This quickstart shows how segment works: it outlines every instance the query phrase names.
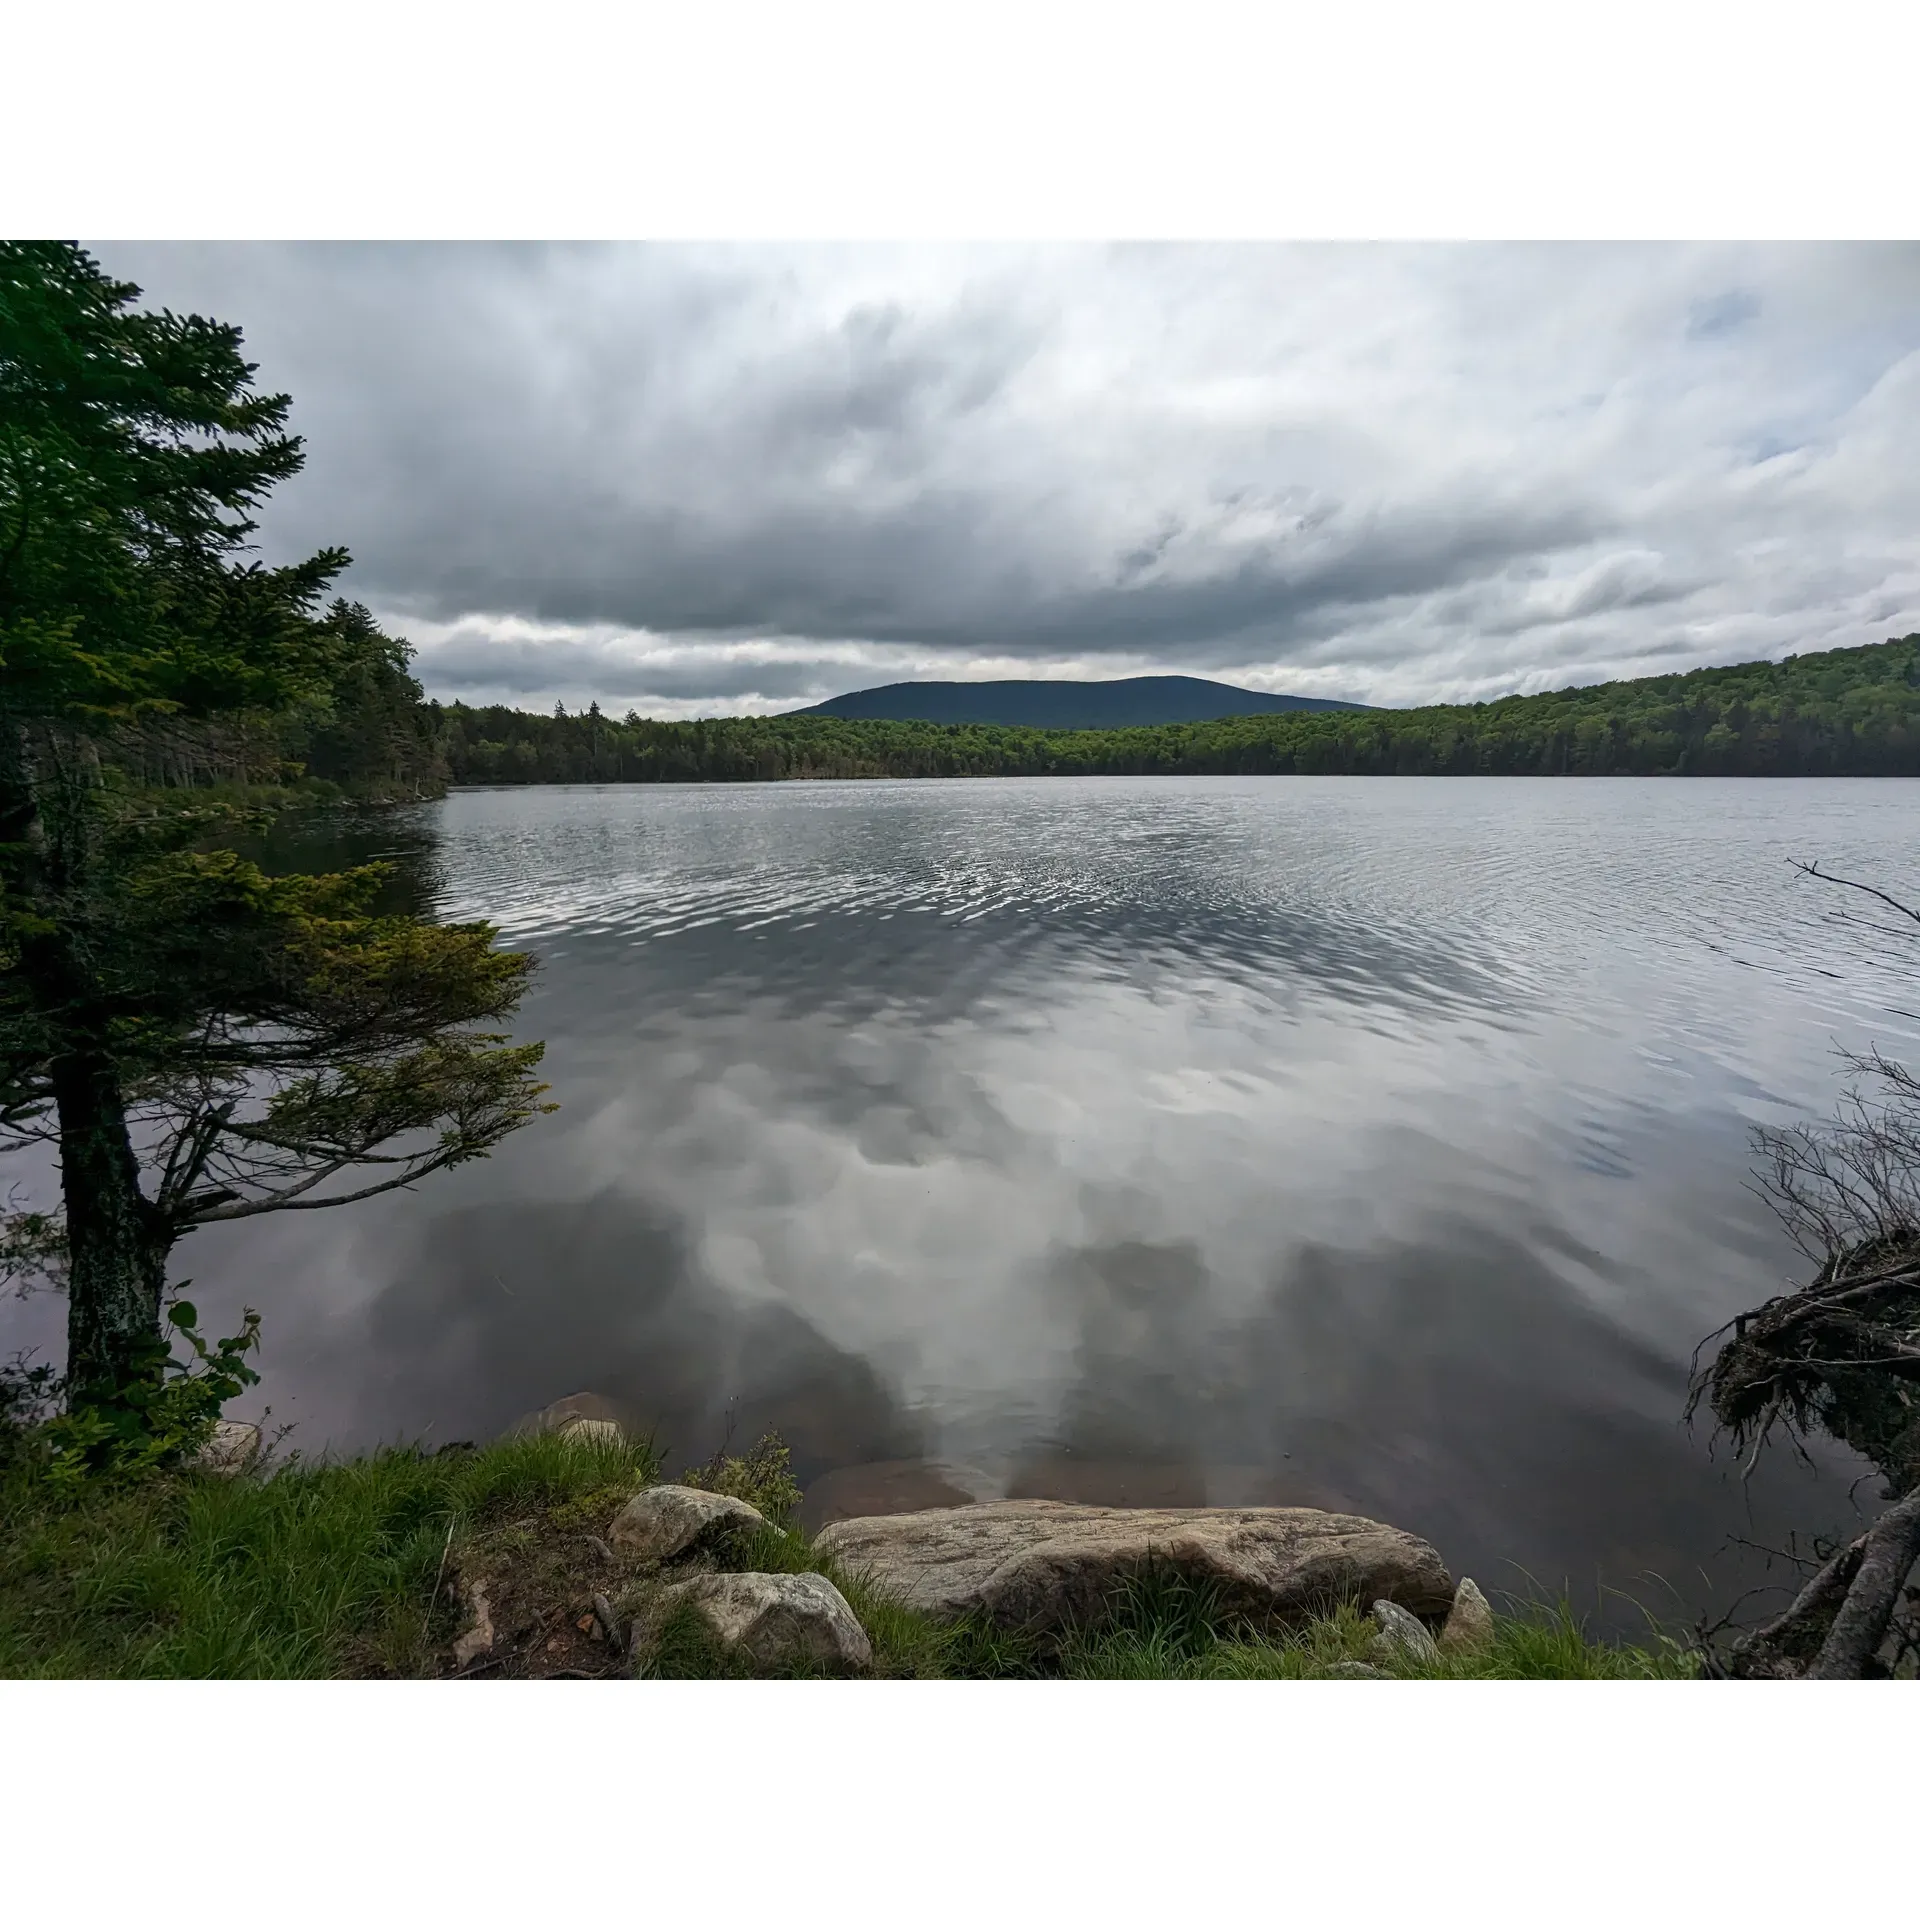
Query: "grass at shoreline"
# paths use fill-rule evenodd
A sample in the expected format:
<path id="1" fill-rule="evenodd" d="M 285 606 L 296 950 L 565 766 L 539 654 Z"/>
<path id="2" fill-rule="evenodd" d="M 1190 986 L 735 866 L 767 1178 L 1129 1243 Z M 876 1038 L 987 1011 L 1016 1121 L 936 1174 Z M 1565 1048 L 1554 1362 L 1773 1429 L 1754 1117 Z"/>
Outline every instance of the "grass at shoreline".
<path id="1" fill-rule="evenodd" d="M 647 1447 L 585 1448 L 536 1437 L 432 1455 L 398 1448 L 347 1461 L 291 1462 L 276 1473 L 227 1481 L 192 1473 L 60 1499 L 22 1468 L 0 1480 L 0 1675 L 313 1678 L 377 1671 L 425 1671 L 422 1655 L 445 1625 L 446 1601 L 429 1617 L 449 1534 L 522 1509 L 546 1510 L 597 1492 L 613 1494 L 654 1476 L 654 1461 Z"/>
<path id="2" fill-rule="evenodd" d="M 456 1621 L 443 1573 L 449 1544 L 515 1525 L 580 1533 L 601 1527 L 632 1489 L 657 1477 L 657 1460 L 646 1445 L 587 1446 L 539 1435 L 435 1455 L 397 1448 L 349 1461 L 288 1461 L 278 1472 L 225 1481 L 194 1473 L 63 1497 L 18 1463 L 0 1476 L 0 1677 L 304 1678 L 425 1675 L 439 1670 Z M 1218 1629 L 1203 1596 L 1166 1582 L 1138 1592 L 1105 1627 L 1047 1647 L 973 1623 L 933 1624 L 842 1575 L 794 1533 L 769 1530 L 753 1538 L 746 1564 L 768 1571 L 821 1570 L 836 1578 L 872 1640 L 879 1674 L 900 1678 L 1308 1678 L 1363 1654 L 1371 1625 L 1350 1611 L 1290 1638 L 1251 1638 Z M 1500 1620 L 1492 1654 L 1399 1674 L 1440 1678 L 1664 1678 L 1690 1674 L 1692 1658 L 1672 1642 L 1630 1648 L 1590 1640 L 1565 1606 Z M 664 1677 L 695 1677 L 716 1671 L 705 1648 L 664 1646 L 652 1669 Z"/>

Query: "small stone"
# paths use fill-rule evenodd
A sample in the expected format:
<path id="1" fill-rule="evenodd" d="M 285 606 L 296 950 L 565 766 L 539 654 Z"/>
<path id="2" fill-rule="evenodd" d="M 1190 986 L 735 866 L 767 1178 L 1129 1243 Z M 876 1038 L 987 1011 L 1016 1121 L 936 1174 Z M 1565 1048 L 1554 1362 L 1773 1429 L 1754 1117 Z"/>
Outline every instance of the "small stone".
<path id="1" fill-rule="evenodd" d="M 1439 1651 L 1446 1655 L 1482 1655 L 1492 1651 L 1495 1636 L 1494 1618 L 1488 1601 L 1472 1578 L 1463 1578 L 1456 1590 L 1452 1606 L 1437 1641 Z"/>
<path id="2" fill-rule="evenodd" d="M 1387 1677 L 1378 1668 L 1360 1660 L 1347 1660 L 1331 1664 L 1319 1677 L 1331 1679 L 1378 1679 Z"/>
<path id="3" fill-rule="evenodd" d="M 796 1670 L 855 1673 L 871 1670 L 872 1650 L 867 1635 L 837 1586 L 820 1574 L 717 1573 L 676 1582 L 662 1591 L 656 1604 L 663 1608 L 691 1602 L 724 1650 L 744 1659 L 757 1674 L 777 1674 Z"/>
<path id="4" fill-rule="evenodd" d="M 508 1431 L 508 1437 L 563 1432 L 573 1425 L 606 1422 L 624 1428 L 622 1407 L 606 1396 L 589 1391 L 565 1396 L 517 1420 Z"/>
<path id="5" fill-rule="evenodd" d="M 474 1581 L 467 1591 L 466 1600 L 473 1624 L 454 1641 L 453 1650 L 456 1668 L 462 1671 L 493 1651 L 495 1629 L 491 1617 L 486 1583 L 483 1579 Z"/>
<path id="6" fill-rule="evenodd" d="M 1430 1665 L 1438 1655 L 1432 1635 L 1416 1616 L 1392 1601 L 1378 1600 L 1372 1607 L 1372 1615 L 1378 1626 L 1378 1635 L 1374 1645 L 1374 1657 L 1378 1658 L 1398 1656 L 1419 1665 Z"/>
<path id="7" fill-rule="evenodd" d="M 705 1490 L 675 1485 L 650 1487 L 632 1498 L 613 1521 L 608 1537 L 615 1552 L 626 1558 L 655 1563 L 665 1562 L 695 1550 L 710 1550 L 725 1541 L 767 1524 L 759 1511 L 744 1501 Z"/>
<path id="8" fill-rule="evenodd" d="M 201 1471 L 228 1478 L 237 1477 L 255 1463 L 261 1449 L 261 1431 L 257 1425 L 220 1419 L 208 1438 L 192 1457 L 192 1464 Z"/>

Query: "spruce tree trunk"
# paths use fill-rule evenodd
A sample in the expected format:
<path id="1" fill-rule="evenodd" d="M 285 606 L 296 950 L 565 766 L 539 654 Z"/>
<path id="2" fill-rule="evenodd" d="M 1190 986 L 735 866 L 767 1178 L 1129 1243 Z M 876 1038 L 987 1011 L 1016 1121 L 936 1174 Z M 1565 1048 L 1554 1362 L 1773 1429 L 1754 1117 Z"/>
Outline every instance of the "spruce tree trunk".
<path id="1" fill-rule="evenodd" d="M 106 1042 L 107 1020 L 91 970 L 71 935 L 60 927 L 83 884 L 90 854 L 86 797 L 98 783 L 98 761 L 91 741 L 64 736 L 44 722 L 26 728 L 10 716 L 0 716 L 0 839 L 16 856 L 15 884 L 52 928 L 31 933 L 21 942 L 17 963 L 37 1009 L 59 1037 L 47 1068 L 58 1120 L 69 1264 L 67 1399 L 70 1408 L 111 1402 L 127 1387 L 162 1368 L 161 1303 L 172 1237 L 160 1212 L 143 1194 L 128 1128 L 120 1071 Z"/>
<path id="2" fill-rule="evenodd" d="M 104 1054 L 73 1054 L 54 1062 L 52 1073 L 60 1128 L 61 1164 L 69 1252 L 68 1407 L 109 1403 L 128 1386 L 158 1373 L 162 1358 L 161 1305 L 170 1241 L 158 1211 L 142 1192 L 115 1064 Z"/>

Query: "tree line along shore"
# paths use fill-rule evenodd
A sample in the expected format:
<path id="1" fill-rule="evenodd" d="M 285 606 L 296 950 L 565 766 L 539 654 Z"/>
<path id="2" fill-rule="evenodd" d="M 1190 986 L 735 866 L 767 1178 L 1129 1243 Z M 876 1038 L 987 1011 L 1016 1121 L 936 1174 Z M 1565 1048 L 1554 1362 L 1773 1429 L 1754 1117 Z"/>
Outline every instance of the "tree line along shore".
<path id="1" fill-rule="evenodd" d="M 597 708 L 544 715 L 506 707 L 431 703 L 413 726 L 436 775 L 454 784 L 758 781 L 788 779 L 1181 774 L 1898 776 L 1920 774 L 1920 633 L 1874 645 L 1457 706 L 1246 716 L 1202 723 L 1081 731 L 837 718 L 806 714 L 685 721 L 609 717 Z"/>
<path id="2" fill-rule="evenodd" d="M 339 599 L 324 617 L 332 648 L 330 683 L 273 717 L 185 727 L 159 716 L 123 724 L 102 742 L 104 757 L 133 785 L 185 788 L 242 784 L 279 793 L 378 802 L 438 797 L 450 786 L 1115 775 L 1920 776 L 1920 633 L 1867 646 L 1457 706 L 1249 716 L 1155 727 L 1074 731 L 796 714 L 681 721 L 609 716 L 597 707 L 549 714 L 426 699 L 407 642 L 382 630 L 364 607 Z"/>

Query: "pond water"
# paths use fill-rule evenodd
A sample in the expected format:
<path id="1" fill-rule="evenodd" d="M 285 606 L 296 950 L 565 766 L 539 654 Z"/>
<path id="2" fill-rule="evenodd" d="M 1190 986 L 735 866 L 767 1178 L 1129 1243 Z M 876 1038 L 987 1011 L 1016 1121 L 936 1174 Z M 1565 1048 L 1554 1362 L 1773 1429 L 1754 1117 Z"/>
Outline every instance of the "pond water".
<path id="1" fill-rule="evenodd" d="M 1748 1540 L 1846 1525 L 1850 1458 L 1770 1456 L 1748 1484 L 1680 1420 L 1695 1342 L 1805 1268 L 1746 1182 L 1751 1127 L 1826 1113 L 1837 1096 L 1836 1045 L 1911 1052 L 1915 994 L 1898 946 L 1836 918 L 1848 897 L 1793 873 L 1794 857 L 1899 890 L 1912 873 L 1920 790 L 1911 782 L 1111 779 L 468 791 L 355 829 L 348 851 L 396 856 L 403 886 L 445 917 L 485 917 L 544 962 L 522 1020 L 563 1108 L 479 1163 L 352 1209 L 207 1230 L 181 1248 L 206 1319 L 266 1313 L 264 1403 L 306 1449 L 487 1435 L 561 1393 L 599 1391 L 653 1425 L 682 1462 L 777 1423 L 802 1473 L 859 1504 L 862 1484 L 920 1484 L 889 1461 L 938 1461 L 967 1486 L 1101 1498 L 1306 1500 L 1412 1526 L 1488 1587 L 1569 1586 L 1584 1607 L 1609 1587 L 1686 1617 L 1767 1577 Z"/>

